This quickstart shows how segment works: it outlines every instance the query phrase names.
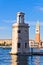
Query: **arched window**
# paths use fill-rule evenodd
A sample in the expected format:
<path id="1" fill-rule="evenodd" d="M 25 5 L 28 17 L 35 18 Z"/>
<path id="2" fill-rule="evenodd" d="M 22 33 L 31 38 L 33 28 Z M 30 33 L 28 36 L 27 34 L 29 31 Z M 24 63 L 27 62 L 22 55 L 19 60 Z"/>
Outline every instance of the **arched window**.
<path id="1" fill-rule="evenodd" d="M 18 48 L 20 48 L 20 43 L 18 43 Z"/>

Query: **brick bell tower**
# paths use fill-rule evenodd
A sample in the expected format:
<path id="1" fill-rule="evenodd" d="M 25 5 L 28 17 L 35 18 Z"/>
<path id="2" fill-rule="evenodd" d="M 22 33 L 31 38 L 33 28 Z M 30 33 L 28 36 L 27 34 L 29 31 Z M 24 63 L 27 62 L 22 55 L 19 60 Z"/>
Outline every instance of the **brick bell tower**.
<path id="1" fill-rule="evenodd" d="M 40 42 L 40 26 L 39 21 L 37 21 L 36 26 L 36 36 L 35 41 L 38 45 L 39 48 Z"/>

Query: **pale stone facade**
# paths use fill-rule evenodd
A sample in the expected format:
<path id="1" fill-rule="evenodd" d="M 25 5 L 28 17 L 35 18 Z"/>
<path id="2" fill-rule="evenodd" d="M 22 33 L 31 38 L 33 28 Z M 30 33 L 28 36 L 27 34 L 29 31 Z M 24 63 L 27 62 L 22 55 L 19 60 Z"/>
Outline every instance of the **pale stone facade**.
<path id="1" fill-rule="evenodd" d="M 29 48 L 38 48 L 39 44 L 34 41 L 36 40 L 29 40 Z M 41 43 L 40 46 L 41 48 Z"/>
<path id="2" fill-rule="evenodd" d="M 14 25 L 13 23 L 12 30 L 12 48 L 11 53 L 28 53 L 29 51 L 29 28 L 28 23 L 27 25 L 24 21 L 24 13 L 20 12 L 18 12 L 17 15 L 17 21 Z"/>
<path id="3" fill-rule="evenodd" d="M 10 45 L 8 46 L 12 45 L 12 39 L 0 39 L 0 46 L 3 45 Z M 29 48 L 34 48 L 32 47 L 37 48 L 38 46 L 38 44 L 34 42 L 36 41 L 31 39 L 29 41 Z M 43 41 L 40 41 L 40 47 L 42 47 L 43 49 Z"/>
<path id="4" fill-rule="evenodd" d="M 30 48 L 34 48 L 35 44 L 35 41 L 33 40 L 29 40 L 29 46 Z"/>
<path id="5" fill-rule="evenodd" d="M 0 45 L 12 45 L 12 40 L 10 39 L 0 39 Z"/>

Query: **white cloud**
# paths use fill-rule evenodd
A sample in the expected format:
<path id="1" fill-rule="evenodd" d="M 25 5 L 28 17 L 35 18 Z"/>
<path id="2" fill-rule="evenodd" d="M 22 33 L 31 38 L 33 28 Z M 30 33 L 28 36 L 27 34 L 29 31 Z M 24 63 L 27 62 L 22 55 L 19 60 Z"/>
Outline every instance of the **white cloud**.
<path id="1" fill-rule="evenodd" d="M 16 20 L 1 20 L 5 23 L 8 23 L 10 24 L 11 23 L 12 24 L 16 22 Z M 36 21 L 24 21 L 30 25 L 34 26 L 34 24 L 35 26 L 38 20 Z M 39 21 L 40 25 L 43 25 L 43 21 Z M 0 28 L 2 28 L 2 29 L 8 26 L 3 26 L 1 27 Z M 10 25 L 10 27 L 11 27 L 11 26 Z M 10 22 L 10 23 L 9 23 L 9 22 Z"/>
<path id="2" fill-rule="evenodd" d="M 16 20 L 1 20 L 5 23 L 12 23 L 16 22 Z"/>
<path id="3" fill-rule="evenodd" d="M 40 7 L 40 10 L 43 11 L 43 7 Z"/>
<path id="4" fill-rule="evenodd" d="M 42 11 L 43 11 L 43 7 L 39 7 L 39 10 Z"/>
<path id="5" fill-rule="evenodd" d="M 36 25 L 36 21 L 25 21 L 31 26 L 32 26 Z"/>
<path id="6" fill-rule="evenodd" d="M 35 6 L 36 9 L 40 11 L 43 11 L 43 7 L 39 6 Z"/>
<path id="7" fill-rule="evenodd" d="M 40 25 L 43 26 L 43 20 L 41 23 L 40 21 Z"/>
<path id="8" fill-rule="evenodd" d="M 27 23 L 31 26 L 36 26 L 37 21 L 27 21 Z M 43 26 L 43 21 L 39 21 L 40 26 Z"/>
<path id="9" fill-rule="evenodd" d="M 8 26 L 0 26 L 0 30 L 7 30 L 12 28 Z"/>
<path id="10" fill-rule="evenodd" d="M 4 30 L 6 28 L 2 26 L 1 25 L 0 30 Z"/>

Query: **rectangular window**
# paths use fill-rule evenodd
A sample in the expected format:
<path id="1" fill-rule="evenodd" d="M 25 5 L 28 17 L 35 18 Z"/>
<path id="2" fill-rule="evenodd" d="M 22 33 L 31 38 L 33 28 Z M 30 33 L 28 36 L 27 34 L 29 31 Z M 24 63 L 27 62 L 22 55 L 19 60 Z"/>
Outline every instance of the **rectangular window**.
<path id="1" fill-rule="evenodd" d="M 18 43 L 18 48 L 20 48 L 20 43 Z"/>
<path id="2" fill-rule="evenodd" d="M 20 29 L 19 31 L 18 29 L 18 33 L 21 33 Z"/>
<path id="3" fill-rule="evenodd" d="M 27 43 L 25 43 L 25 48 L 27 48 Z"/>

